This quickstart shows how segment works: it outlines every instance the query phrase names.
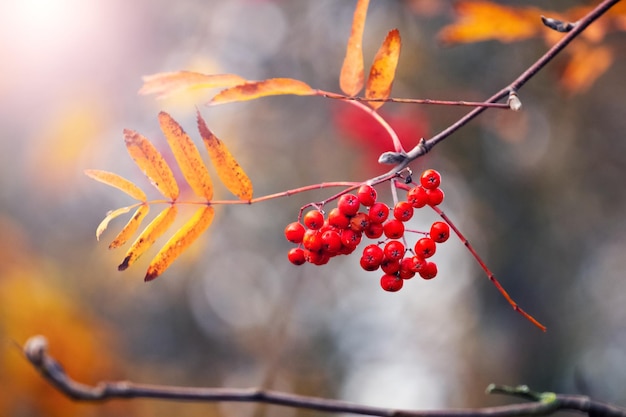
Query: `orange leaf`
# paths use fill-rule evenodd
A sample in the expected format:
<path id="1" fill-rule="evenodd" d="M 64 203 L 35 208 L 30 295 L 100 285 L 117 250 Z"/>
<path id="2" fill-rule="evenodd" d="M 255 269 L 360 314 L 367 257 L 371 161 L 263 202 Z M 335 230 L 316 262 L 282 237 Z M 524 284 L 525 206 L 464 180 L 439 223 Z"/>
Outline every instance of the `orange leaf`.
<path id="1" fill-rule="evenodd" d="M 159 112 L 159 119 L 161 128 L 173 152 L 182 173 L 192 189 L 197 196 L 203 197 L 207 200 L 211 200 L 213 196 L 213 188 L 211 179 L 208 171 L 197 148 L 193 142 L 178 123 L 168 114 L 164 112 Z"/>
<path id="2" fill-rule="evenodd" d="M 118 267 L 118 270 L 123 271 L 133 264 L 149 247 L 153 245 L 156 240 L 171 226 L 175 219 L 177 214 L 177 205 L 170 205 L 167 209 L 163 210 L 158 216 L 154 218 L 137 238 L 127 252 L 123 261 Z"/>
<path id="3" fill-rule="evenodd" d="M 489 1 L 475 0 L 464 0 L 456 3 L 455 7 L 458 17 L 456 22 L 445 27 L 438 36 L 441 41 L 447 44 L 470 42 L 475 42 L 494 39 L 503 42 L 511 42 L 529 38 L 534 36 L 544 29 L 540 19 L 541 14 L 555 15 L 534 7 L 512 7 L 499 5 Z"/>
<path id="4" fill-rule="evenodd" d="M 376 98 L 385 99 L 389 97 L 391 90 L 399 57 L 401 46 L 401 39 L 398 29 L 393 29 L 388 34 L 376 55 L 372 66 L 370 72 L 366 88 L 366 98 Z M 377 109 L 382 106 L 385 102 L 370 102 L 369 104 L 372 108 Z"/>
<path id="5" fill-rule="evenodd" d="M 110 221 L 121 215 L 129 212 L 131 208 L 130 206 L 128 207 L 124 207 L 108 212 L 106 216 L 101 222 L 98 226 L 96 230 L 96 237 L 98 241 L 102 234 L 107 228 Z"/>
<path id="6" fill-rule="evenodd" d="M 211 75 L 188 71 L 179 71 L 177 72 L 168 72 L 155 74 L 142 77 L 144 84 L 138 93 L 144 95 L 153 94 L 157 94 L 157 98 L 161 99 L 171 94 L 186 90 L 230 87 L 236 85 L 246 82 L 245 78 L 232 74 L 217 74 Z"/>
<path id="7" fill-rule="evenodd" d="M 124 133 L 126 146 L 129 153 L 132 158 L 139 167 L 151 181 L 156 188 L 166 197 L 172 200 L 176 200 L 179 195 L 179 190 L 173 174 L 163 157 L 148 139 L 136 132 L 125 128 Z"/>
<path id="8" fill-rule="evenodd" d="M 362 41 L 369 0 L 358 0 L 354 14 L 351 32 L 347 45 L 346 52 L 341 71 L 339 81 L 341 90 L 348 96 L 354 96 L 358 94 L 363 87 L 364 81 L 364 68 L 362 46 Z"/>
<path id="9" fill-rule="evenodd" d="M 206 147 L 212 162 L 220 179 L 228 189 L 230 191 L 242 200 L 251 200 L 253 193 L 253 187 L 251 181 L 229 151 L 223 142 L 219 139 L 210 131 L 200 113 L 198 111 L 197 118 L 198 128 Z"/>
<path id="10" fill-rule="evenodd" d="M 257 98 L 275 95 L 314 95 L 317 91 L 302 81 L 288 78 L 273 78 L 262 81 L 254 82 L 248 82 L 223 90 L 214 97 L 209 103 L 211 105 L 240 101 L 252 100 Z"/>
<path id="11" fill-rule="evenodd" d="M 610 66 L 613 61 L 613 52 L 608 46 L 590 46 L 585 43 L 579 43 L 573 46 L 569 51 L 572 55 L 562 75 L 560 80 L 563 86 L 572 93 L 583 92 L 587 90 L 595 81 L 598 77 L 604 73 Z"/>
<path id="12" fill-rule="evenodd" d="M 142 221 L 149 212 L 149 204 L 143 204 L 139 206 L 134 214 L 124 227 L 110 244 L 108 249 L 113 249 L 121 246 L 125 244 L 130 237 L 134 235 Z"/>
<path id="13" fill-rule="evenodd" d="M 110 172 L 98 170 L 93 170 L 89 169 L 84 171 L 86 175 L 95 180 L 119 189 L 134 198 L 141 201 L 145 202 L 147 198 L 144 192 L 132 182 L 116 174 Z"/>
<path id="14" fill-rule="evenodd" d="M 193 217 L 182 226 L 168 241 L 151 262 L 149 266 L 145 277 L 145 281 L 150 281 L 154 279 L 164 272 L 210 225 L 214 216 L 214 210 L 212 206 L 208 205 L 197 210 Z"/>

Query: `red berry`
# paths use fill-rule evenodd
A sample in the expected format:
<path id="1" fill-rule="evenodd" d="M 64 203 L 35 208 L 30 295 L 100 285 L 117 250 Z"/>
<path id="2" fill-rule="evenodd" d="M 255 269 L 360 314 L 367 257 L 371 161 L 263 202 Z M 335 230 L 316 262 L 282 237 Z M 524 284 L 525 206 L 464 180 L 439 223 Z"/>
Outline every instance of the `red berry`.
<path id="1" fill-rule="evenodd" d="M 450 230 L 449 225 L 443 222 L 440 221 L 433 223 L 430 229 L 430 237 L 437 243 L 442 243 L 448 240 L 450 234 Z"/>
<path id="2" fill-rule="evenodd" d="M 372 223 L 382 223 L 388 218 L 389 212 L 389 207 L 385 204 L 381 202 L 377 202 L 372 205 L 369 210 L 369 218 Z"/>
<path id="3" fill-rule="evenodd" d="M 370 223 L 366 229 L 365 228 L 364 233 L 368 238 L 372 239 L 376 239 L 382 236 L 384 228 L 382 224 L 380 223 Z"/>
<path id="4" fill-rule="evenodd" d="M 401 242 L 396 240 L 392 240 L 385 245 L 384 252 L 385 257 L 392 260 L 399 260 L 403 258 L 405 251 L 405 245 Z"/>
<path id="5" fill-rule="evenodd" d="M 319 251 L 304 250 L 304 255 L 307 262 L 312 263 L 316 265 L 321 265 L 325 264 L 329 261 L 330 257 L 329 255 Z"/>
<path id="6" fill-rule="evenodd" d="M 354 249 L 360 243 L 361 239 L 361 232 L 356 232 L 350 229 L 345 229 L 341 231 L 340 238 L 343 246 Z"/>
<path id="7" fill-rule="evenodd" d="M 438 188 L 441 182 L 441 175 L 437 171 L 432 169 L 428 169 L 423 172 L 420 178 L 420 184 L 426 189 L 433 189 Z"/>
<path id="8" fill-rule="evenodd" d="M 362 232 L 370 224 L 370 220 L 367 214 L 362 212 L 358 212 L 350 219 L 350 223 L 349 227 L 354 231 L 358 232 Z"/>
<path id="9" fill-rule="evenodd" d="M 439 188 L 434 188 L 436 189 L 428 189 L 426 190 L 427 200 L 428 205 L 432 206 L 436 206 L 440 204 L 444 199 L 445 196 L 443 191 Z"/>
<path id="10" fill-rule="evenodd" d="M 293 222 L 286 226 L 284 233 L 287 240 L 293 243 L 301 243 L 305 232 L 304 226 L 298 222 Z"/>
<path id="11" fill-rule="evenodd" d="M 288 258 L 291 263 L 295 265 L 301 265 L 305 263 L 306 261 L 304 253 L 304 250 L 300 248 L 292 248 L 288 253 Z"/>
<path id="12" fill-rule="evenodd" d="M 372 260 L 365 257 L 361 257 L 360 260 L 360 265 L 363 270 L 368 271 L 374 271 L 376 270 L 380 267 L 380 263 L 373 262 Z"/>
<path id="13" fill-rule="evenodd" d="M 384 224 L 384 232 L 385 236 L 391 239 L 398 239 L 403 236 L 405 228 L 404 229 L 404 224 L 400 221 L 396 219 L 391 219 Z"/>
<path id="14" fill-rule="evenodd" d="M 309 229 L 304 234 L 303 238 L 302 243 L 305 249 L 312 251 L 319 251 L 322 247 L 322 243 L 321 235 L 318 231 Z"/>
<path id="15" fill-rule="evenodd" d="M 372 260 L 373 261 L 377 262 L 379 264 L 381 263 L 384 257 L 384 251 L 379 246 L 374 244 L 370 244 L 363 249 L 363 254 L 362 256 Z"/>
<path id="16" fill-rule="evenodd" d="M 398 276 L 403 279 L 409 279 L 415 276 L 416 272 L 416 271 L 413 270 L 413 262 L 412 258 L 403 258 L 400 263 L 400 268 L 398 272 Z"/>
<path id="17" fill-rule="evenodd" d="M 437 265 L 433 262 L 426 262 L 426 263 L 422 269 L 419 273 L 422 278 L 427 280 L 432 279 L 437 276 Z"/>
<path id="18" fill-rule="evenodd" d="M 386 291 L 393 292 L 397 292 L 402 288 L 403 284 L 403 280 L 395 275 L 386 274 L 381 277 L 380 283 L 381 287 Z"/>
<path id="19" fill-rule="evenodd" d="M 377 193 L 375 189 L 371 186 L 366 184 L 362 184 L 357 193 L 358 199 L 362 205 L 368 207 L 373 205 L 376 201 L 377 197 Z"/>
<path id="20" fill-rule="evenodd" d="M 328 220 L 330 225 L 340 229 L 348 228 L 350 220 L 350 218 L 344 214 L 337 208 L 333 208 L 328 214 Z"/>
<path id="21" fill-rule="evenodd" d="M 343 214 L 349 217 L 354 215 L 357 213 L 360 206 L 360 203 L 356 195 L 352 194 L 344 194 L 339 198 L 337 207 Z"/>
<path id="22" fill-rule="evenodd" d="M 424 258 L 428 258 L 434 255 L 436 251 L 436 244 L 433 239 L 428 237 L 420 238 L 416 243 L 414 247 L 416 255 L 421 256 Z"/>
<path id="23" fill-rule="evenodd" d="M 428 197 L 424 188 L 420 186 L 417 186 L 408 191 L 407 196 L 407 201 L 415 208 L 421 208 L 425 206 L 428 202 Z"/>
<path id="24" fill-rule="evenodd" d="M 324 222 L 324 217 L 321 211 L 313 210 L 306 213 L 303 220 L 306 227 L 310 229 L 317 230 L 323 226 Z"/>
<path id="25" fill-rule="evenodd" d="M 400 221 L 405 222 L 411 219 L 413 215 L 414 210 L 411 204 L 405 201 L 399 201 L 394 207 L 393 214 L 396 219 Z"/>
<path id="26" fill-rule="evenodd" d="M 334 254 L 338 252 L 341 248 L 342 244 L 340 236 L 338 232 L 333 230 L 327 230 L 321 234 L 322 246 L 322 250 L 330 254 Z"/>
<path id="27" fill-rule="evenodd" d="M 411 258 L 411 270 L 417 273 L 421 272 L 426 264 L 428 262 L 420 255 L 416 255 L 412 257 Z"/>
<path id="28" fill-rule="evenodd" d="M 385 257 L 382 261 L 380 265 L 381 269 L 387 274 L 394 274 L 398 272 L 400 268 L 400 261 L 391 259 Z"/>

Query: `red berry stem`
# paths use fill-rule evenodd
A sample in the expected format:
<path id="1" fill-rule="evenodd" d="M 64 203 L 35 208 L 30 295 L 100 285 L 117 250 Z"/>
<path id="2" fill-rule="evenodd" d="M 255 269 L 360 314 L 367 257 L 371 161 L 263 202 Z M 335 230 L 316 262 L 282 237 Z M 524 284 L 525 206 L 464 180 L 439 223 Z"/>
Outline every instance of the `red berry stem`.
<path id="1" fill-rule="evenodd" d="M 486 274 L 488 278 L 512 307 L 515 311 L 519 313 L 544 332 L 548 329 L 532 316 L 521 308 L 511 297 L 508 293 L 502 286 L 470 243 L 450 219 L 442 210 L 435 206 L 432 206 L 433 210 L 438 213 L 456 234 Z"/>

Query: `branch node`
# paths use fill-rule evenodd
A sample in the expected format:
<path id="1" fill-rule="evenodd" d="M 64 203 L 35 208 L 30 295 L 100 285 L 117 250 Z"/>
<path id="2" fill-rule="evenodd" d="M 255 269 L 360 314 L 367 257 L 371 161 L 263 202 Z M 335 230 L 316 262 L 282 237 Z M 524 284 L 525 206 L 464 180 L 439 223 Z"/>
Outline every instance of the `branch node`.
<path id="1" fill-rule="evenodd" d="M 519 111 L 522 107 L 522 103 L 518 96 L 516 92 L 512 91 L 509 95 L 508 100 L 507 98 L 507 103 L 510 109 L 514 111 Z"/>
<path id="2" fill-rule="evenodd" d="M 381 154 L 378 160 L 378 163 L 383 164 L 391 165 L 400 164 L 406 161 L 408 155 L 404 152 L 400 152 L 388 151 Z"/>
<path id="3" fill-rule="evenodd" d="M 41 335 L 37 335 L 29 338 L 24 346 L 23 351 L 27 359 L 34 365 L 38 367 L 42 367 L 45 354 L 48 348 L 48 342 L 46 338 Z"/>

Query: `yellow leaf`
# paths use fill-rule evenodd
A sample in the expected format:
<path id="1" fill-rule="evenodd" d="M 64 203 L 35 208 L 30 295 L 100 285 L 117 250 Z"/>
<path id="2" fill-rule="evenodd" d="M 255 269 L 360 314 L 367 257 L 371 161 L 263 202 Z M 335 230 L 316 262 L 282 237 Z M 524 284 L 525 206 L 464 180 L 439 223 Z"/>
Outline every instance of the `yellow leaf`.
<path id="1" fill-rule="evenodd" d="M 228 103 L 230 102 L 251 100 L 263 97 L 275 95 L 313 95 L 318 92 L 302 81 L 288 78 L 273 78 L 262 81 L 254 82 L 248 82 L 223 90 L 214 97 L 209 103 L 211 105 Z"/>
<path id="2" fill-rule="evenodd" d="M 200 113 L 198 111 L 197 118 L 198 128 L 206 147 L 212 162 L 220 179 L 228 189 L 230 191 L 242 200 L 251 200 L 253 193 L 253 187 L 251 181 L 229 151 L 223 142 L 219 139 L 210 131 Z"/>
<path id="3" fill-rule="evenodd" d="M 129 153 L 132 158 L 139 167 L 151 181 L 156 188 L 166 197 L 172 200 L 176 200 L 179 195 L 179 190 L 173 174 L 163 157 L 147 138 L 132 130 L 125 129 L 124 134 L 126 146 Z"/>
<path id="4" fill-rule="evenodd" d="M 552 17 L 556 15 L 533 7 L 514 7 L 499 5 L 489 1 L 475 0 L 465 0 L 455 3 L 455 9 L 458 15 L 457 21 L 445 27 L 438 35 L 439 39 L 446 44 L 483 41 L 492 39 L 502 42 L 512 42 L 533 37 L 545 29 L 540 19 L 541 14 L 546 14 Z"/>
<path id="5" fill-rule="evenodd" d="M 98 226 L 96 230 L 96 237 L 98 241 L 102 234 L 107 228 L 110 221 L 121 215 L 129 212 L 132 207 L 123 207 L 118 209 L 108 212 L 106 216 L 101 222 Z"/>
<path id="6" fill-rule="evenodd" d="M 140 188 L 130 181 L 114 173 L 100 170 L 94 170 L 90 169 L 83 171 L 86 175 L 95 180 L 119 189 L 137 200 L 145 202 L 147 198 L 144 192 Z"/>
<path id="7" fill-rule="evenodd" d="M 177 214 L 177 205 L 171 205 L 166 209 L 164 210 L 156 217 L 152 221 L 143 231 L 128 250 L 122 263 L 118 266 L 118 270 L 123 271 L 133 264 L 149 247 L 153 245 L 156 240 L 171 226 L 175 219 Z"/>
<path id="8" fill-rule="evenodd" d="M 347 45 L 346 52 L 341 71 L 339 81 L 341 90 L 347 95 L 354 96 L 360 92 L 364 83 L 364 68 L 362 46 L 362 41 L 369 0 L 358 0 L 354 14 L 351 32 Z"/>
<path id="9" fill-rule="evenodd" d="M 571 58 L 563 72 L 560 81 L 567 90 L 573 93 L 585 92 L 595 81 L 600 76 L 608 69 L 613 61 L 613 52 L 608 46 L 590 46 L 585 43 L 577 43 L 568 51 L 572 53 Z"/>
<path id="10" fill-rule="evenodd" d="M 389 97 L 395 75 L 401 47 L 401 39 L 398 29 L 393 29 L 388 34 L 376 55 L 368 78 L 366 89 L 366 98 L 372 98 L 385 99 Z M 382 106 L 385 102 L 370 102 L 369 104 L 372 108 L 377 109 Z"/>
<path id="11" fill-rule="evenodd" d="M 121 246 L 125 244 L 130 237 L 134 235 L 142 221 L 149 212 L 149 204 L 143 204 L 139 206 L 134 214 L 124 227 L 110 244 L 108 249 L 113 249 Z"/>
<path id="12" fill-rule="evenodd" d="M 151 262 L 149 266 L 145 277 L 145 281 L 150 281 L 154 279 L 164 272 L 178 257 L 183 252 L 210 226 L 214 216 L 214 210 L 212 206 L 208 205 L 197 210 L 191 219 L 184 224 L 182 228 L 175 233 L 168 241 Z"/>
<path id="13" fill-rule="evenodd" d="M 145 76 L 143 78 L 144 84 L 138 93 L 143 95 L 154 94 L 160 99 L 172 94 L 186 90 L 192 90 L 214 88 L 222 88 L 229 87 L 246 82 L 245 78 L 232 74 L 215 74 L 211 75 L 188 71 L 180 71 L 176 72 L 171 72 L 161 73 Z"/>
<path id="14" fill-rule="evenodd" d="M 212 182 L 207 169 L 197 148 L 193 142 L 178 123 L 168 114 L 164 112 L 159 112 L 159 119 L 161 128 L 171 148 L 183 175 L 195 194 L 208 200 L 211 200 L 213 196 L 213 189 Z"/>

